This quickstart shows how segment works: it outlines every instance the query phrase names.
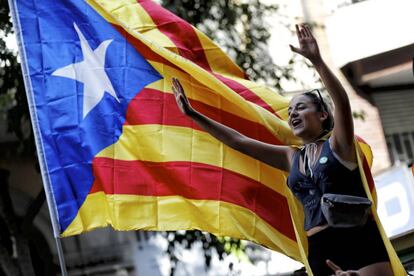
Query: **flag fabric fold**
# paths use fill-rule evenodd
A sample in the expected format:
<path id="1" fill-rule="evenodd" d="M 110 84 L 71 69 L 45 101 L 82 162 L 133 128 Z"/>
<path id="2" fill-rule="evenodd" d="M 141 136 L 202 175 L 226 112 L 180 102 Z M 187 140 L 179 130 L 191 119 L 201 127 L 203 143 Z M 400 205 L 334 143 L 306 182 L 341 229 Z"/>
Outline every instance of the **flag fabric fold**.
<path id="1" fill-rule="evenodd" d="M 109 225 L 118 230 L 166 230 L 199 229 L 221 236 L 225 235 L 252 241 L 281 252 L 304 263 L 309 268 L 306 259 L 307 244 L 303 226 L 303 210 L 286 186 L 287 174 L 229 148 L 206 133 L 187 117 L 180 113 L 171 90 L 171 78 L 176 76 L 180 80 L 194 107 L 204 114 L 250 137 L 268 143 L 283 145 L 298 145 L 299 141 L 292 134 L 286 121 L 289 100 L 266 87 L 249 81 L 237 65 L 207 37 L 191 25 L 149 0 L 88 0 L 56 1 L 14 0 L 24 55 L 23 61 L 28 69 L 27 84 L 33 100 L 29 102 L 35 127 L 40 131 L 38 146 L 44 154 L 45 185 L 49 185 L 53 198 L 52 206 L 56 208 L 61 236 L 69 236 Z M 375 191 L 369 169 L 372 158 L 369 147 L 362 140 L 358 140 L 359 160 L 367 191 Z M 382 229 L 395 271 L 401 271 L 401 266 Z"/>

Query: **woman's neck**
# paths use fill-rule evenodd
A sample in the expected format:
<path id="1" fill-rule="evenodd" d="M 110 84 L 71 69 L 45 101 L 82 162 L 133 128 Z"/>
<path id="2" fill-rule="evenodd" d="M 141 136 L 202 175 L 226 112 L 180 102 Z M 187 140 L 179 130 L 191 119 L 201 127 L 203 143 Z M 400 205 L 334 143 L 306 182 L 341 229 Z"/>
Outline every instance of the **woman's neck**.
<path id="1" fill-rule="evenodd" d="M 317 143 L 319 141 L 324 140 L 326 139 L 322 139 L 328 132 L 324 130 L 325 131 L 323 131 L 319 134 L 315 136 L 304 139 L 302 139 L 303 142 L 306 146 L 306 144 Z"/>

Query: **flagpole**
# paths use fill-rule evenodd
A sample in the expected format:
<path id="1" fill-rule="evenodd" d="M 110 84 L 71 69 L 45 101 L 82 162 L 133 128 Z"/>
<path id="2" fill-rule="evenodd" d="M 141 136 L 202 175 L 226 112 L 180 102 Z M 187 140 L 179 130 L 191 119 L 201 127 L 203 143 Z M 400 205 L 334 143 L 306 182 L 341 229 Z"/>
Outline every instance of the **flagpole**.
<path id="1" fill-rule="evenodd" d="M 52 190 L 44 153 L 43 145 L 39 128 L 37 115 L 35 107 L 35 102 L 27 62 L 23 41 L 23 36 L 21 32 L 21 27 L 17 7 L 15 0 L 8 0 L 11 15 L 17 42 L 21 58 L 21 65 L 26 93 L 34 136 L 39 163 L 49 211 L 55 240 L 57 249 L 58 257 L 61 269 L 62 276 L 68 276 L 67 272 L 63 250 L 60 235 L 60 226 L 58 222 L 57 215 L 58 214 Z"/>

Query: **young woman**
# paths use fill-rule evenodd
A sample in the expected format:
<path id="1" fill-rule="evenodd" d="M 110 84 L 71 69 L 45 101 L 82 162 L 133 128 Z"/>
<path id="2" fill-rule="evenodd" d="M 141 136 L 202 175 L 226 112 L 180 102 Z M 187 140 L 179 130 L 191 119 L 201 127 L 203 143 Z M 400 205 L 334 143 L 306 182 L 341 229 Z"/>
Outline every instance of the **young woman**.
<path id="1" fill-rule="evenodd" d="M 362 184 L 357 164 L 356 150 L 354 144 L 354 132 L 352 114 L 349 100 L 344 89 L 338 80 L 324 62 L 320 54 L 317 42 L 308 27 L 304 25 L 296 25 L 296 29 L 299 42 L 299 48 L 291 46 L 291 50 L 307 58 L 315 67 L 332 99 L 335 106 L 334 118 L 319 93 L 308 92 L 293 98 L 288 107 L 289 125 L 295 135 L 301 139 L 305 145 L 303 150 L 285 146 L 267 144 L 250 138 L 201 114 L 192 108 L 178 80 L 173 79 L 173 89 L 178 105 L 183 113 L 189 116 L 201 127 L 213 136 L 227 145 L 241 152 L 279 169 L 289 172 L 288 186 L 304 206 L 305 216 L 305 227 L 308 237 L 309 248 L 308 257 L 313 273 L 318 276 L 331 275 L 332 271 L 325 262 L 329 259 L 344 270 L 358 270 L 361 275 L 393 275 L 388 256 L 375 223 L 371 218 L 363 227 L 341 228 L 329 227 L 326 220 L 321 211 L 320 202 L 322 194 L 327 193 L 346 194 L 366 197 Z"/>

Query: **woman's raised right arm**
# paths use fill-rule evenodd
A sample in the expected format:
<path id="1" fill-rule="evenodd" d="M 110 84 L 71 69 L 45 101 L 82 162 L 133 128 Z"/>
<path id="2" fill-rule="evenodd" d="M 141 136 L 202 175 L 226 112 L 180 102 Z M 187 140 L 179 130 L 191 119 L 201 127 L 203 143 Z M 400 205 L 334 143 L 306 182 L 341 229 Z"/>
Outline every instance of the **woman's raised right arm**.
<path id="1" fill-rule="evenodd" d="M 233 129 L 213 120 L 193 109 L 180 83 L 177 79 L 173 78 L 173 90 L 178 106 L 183 113 L 190 117 L 203 129 L 214 137 L 230 147 L 265 163 L 271 166 L 288 172 L 290 171 L 291 161 L 294 151 L 295 150 L 287 146 L 274 145 L 265 143 L 245 136 Z"/>

